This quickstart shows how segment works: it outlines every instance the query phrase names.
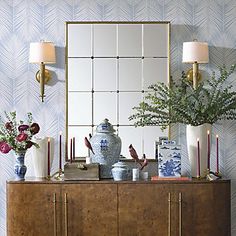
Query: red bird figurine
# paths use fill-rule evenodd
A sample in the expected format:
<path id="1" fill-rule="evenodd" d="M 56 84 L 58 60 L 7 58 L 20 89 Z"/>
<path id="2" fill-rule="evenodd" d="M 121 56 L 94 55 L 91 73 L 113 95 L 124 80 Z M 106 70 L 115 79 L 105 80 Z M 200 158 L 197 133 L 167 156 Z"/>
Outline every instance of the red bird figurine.
<path id="1" fill-rule="evenodd" d="M 138 155 L 136 151 L 133 147 L 132 144 L 130 144 L 129 149 L 130 154 L 133 159 L 141 165 L 142 165 L 140 162 L 139 157 L 138 159 Z"/>
<path id="2" fill-rule="evenodd" d="M 91 144 L 87 138 L 86 136 L 84 139 L 84 140 L 86 147 L 90 150 L 91 150 L 92 153 L 95 154 L 91 145 Z"/>
<path id="3" fill-rule="evenodd" d="M 143 154 L 143 158 L 144 160 L 142 164 L 141 165 L 140 170 L 143 170 L 146 165 L 147 167 L 148 161 L 145 154 Z"/>

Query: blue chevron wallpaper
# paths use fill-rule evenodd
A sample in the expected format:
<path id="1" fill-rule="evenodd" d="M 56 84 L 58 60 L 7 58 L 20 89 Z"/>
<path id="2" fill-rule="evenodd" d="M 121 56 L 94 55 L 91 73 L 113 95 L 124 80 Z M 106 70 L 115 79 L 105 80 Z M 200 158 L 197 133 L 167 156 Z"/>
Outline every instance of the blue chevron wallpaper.
<path id="1" fill-rule="evenodd" d="M 171 22 L 171 72 L 173 77 L 177 78 L 181 75 L 181 71 L 190 67 L 181 63 L 183 41 L 190 41 L 196 38 L 200 41 L 207 41 L 210 46 L 210 63 L 202 68 L 207 74 L 223 63 L 229 66 L 236 61 L 236 0 L 121 0 L 0 0 L 0 14 L 1 18 L 0 29 L 0 81 L 1 85 L 0 92 L 0 114 L 2 115 L 4 110 L 9 111 L 16 110 L 19 116 L 23 116 L 27 111 L 32 111 L 35 120 L 41 124 L 41 136 L 48 135 L 57 138 L 60 130 L 64 130 L 65 126 L 65 73 L 64 69 L 65 21 L 159 21 L 166 20 Z M 220 137 L 220 168 L 225 177 L 232 179 L 232 235 L 236 235 L 236 122 L 225 122 L 214 125 L 214 134 L 218 133 Z M 53 79 L 46 88 L 46 100 L 43 105 L 38 97 L 39 89 L 39 84 L 33 79 L 39 66 L 28 63 L 29 43 L 41 39 L 54 42 L 57 47 L 57 64 L 53 65 L 48 68 L 53 71 Z M 0 155 L 0 236 L 6 235 L 6 180 L 13 177 L 14 158 L 12 153 L 5 155 Z M 184 126 L 180 125 L 172 128 L 172 136 L 183 144 L 186 144 Z M 236 88 L 236 74 L 231 82 Z M 186 161 L 183 168 L 188 169 L 188 162 Z M 53 169 L 57 165 L 57 160 L 54 160 Z M 186 150 L 183 150 L 185 159 L 187 159 Z M 214 152 L 211 159 L 215 158 Z M 216 163 L 212 162 L 213 168 Z"/>

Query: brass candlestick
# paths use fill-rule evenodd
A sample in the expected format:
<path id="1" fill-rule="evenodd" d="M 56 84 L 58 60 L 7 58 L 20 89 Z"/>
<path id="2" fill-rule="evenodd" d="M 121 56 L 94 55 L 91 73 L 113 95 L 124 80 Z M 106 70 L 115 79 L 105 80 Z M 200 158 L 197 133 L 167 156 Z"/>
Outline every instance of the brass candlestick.
<path id="1" fill-rule="evenodd" d="M 53 178 L 56 180 L 63 180 L 63 177 L 64 173 L 62 169 L 60 169 L 52 175 L 52 179 Z"/>
<path id="2" fill-rule="evenodd" d="M 219 172 L 215 172 L 211 171 L 208 169 L 208 173 L 206 177 L 207 180 L 212 181 L 222 178 L 222 176 Z"/>

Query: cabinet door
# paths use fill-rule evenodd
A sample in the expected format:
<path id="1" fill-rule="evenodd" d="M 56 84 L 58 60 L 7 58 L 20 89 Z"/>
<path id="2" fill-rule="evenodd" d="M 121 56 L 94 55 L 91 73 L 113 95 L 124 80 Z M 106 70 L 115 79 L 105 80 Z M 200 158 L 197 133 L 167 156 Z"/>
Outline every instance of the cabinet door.
<path id="1" fill-rule="evenodd" d="M 192 184 L 174 184 L 172 194 L 173 192 L 172 205 L 173 205 L 172 212 L 173 219 L 172 222 L 171 232 L 171 236 L 186 236 L 195 235 L 192 233 L 193 221 L 192 215 L 193 213 L 192 209 L 193 199 L 193 195 Z"/>
<path id="2" fill-rule="evenodd" d="M 115 236 L 117 235 L 117 184 L 104 184 L 100 183 L 94 184 L 82 183 L 80 184 L 67 184 L 63 185 L 62 195 L 64 199 L 64 208 L 63 231 L 65 236 L 69 235 L 72 236 Z"/>
<path id="3" fill-rule="evenodd" d="M 192 227 L 193 231 L 193 235 L 210 236 L 208 235 L 221 236 L 226 236 L 230 235 L 230 182 L 214 182 L 216 183 L 197 184 L 193 184 L 193 189 L 192 193 L 193 197 L 193 206 L 192 210 L 193 214 L 193 222 Z"/>
<path id="4" fill-rule="evenodd" d="M 119 235 L 122 236 L 153 236 L 151 235 L 159 236 L 170 235 L 171 222 L 172 200 L 171 187 L 167 184 L 159 184 L 139 183 L 135 184 L 134 183 L 130 184 L 120 184 L 118 187 L 118 194 L 119 216 Z"/>
<path id="5" fill-rule="evenodd" d="M 58 235 L 59 229 L 59 220 L 60 222 L 58 211 L 60 211 L 59 207 L 59 203 L 56 202 L 59 200 L 59 186 L 55 184 L 23 184 L 18 183 L 16 184 L 7 184 L 7 236 L 14 236 L 18 235 L 25 236 L 39 236 Z"/>

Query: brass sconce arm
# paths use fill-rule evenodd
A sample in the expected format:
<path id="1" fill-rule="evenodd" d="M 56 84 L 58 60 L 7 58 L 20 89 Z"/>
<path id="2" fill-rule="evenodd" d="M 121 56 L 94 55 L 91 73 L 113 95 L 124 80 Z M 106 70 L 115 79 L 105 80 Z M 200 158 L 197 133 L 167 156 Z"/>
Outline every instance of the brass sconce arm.
<path id="1" fill-rule="evenodd" d="M 41 61 L 40 68 L 40 93 L 41 91 L 40 96 L 42 100 L 43 103 L 44 101 L 44 97 L 45 97 L 44 93 L 45 77 L 45 64 L 42 62 Z"/>
<path id="2" fill-rule="evenodd" d="M 198 83 L 198 72 L 199 74 L 198 69 L 198 63 L 195 61 L 193 64 L 193 88 L 196 89 L 197 89 Z"/>

